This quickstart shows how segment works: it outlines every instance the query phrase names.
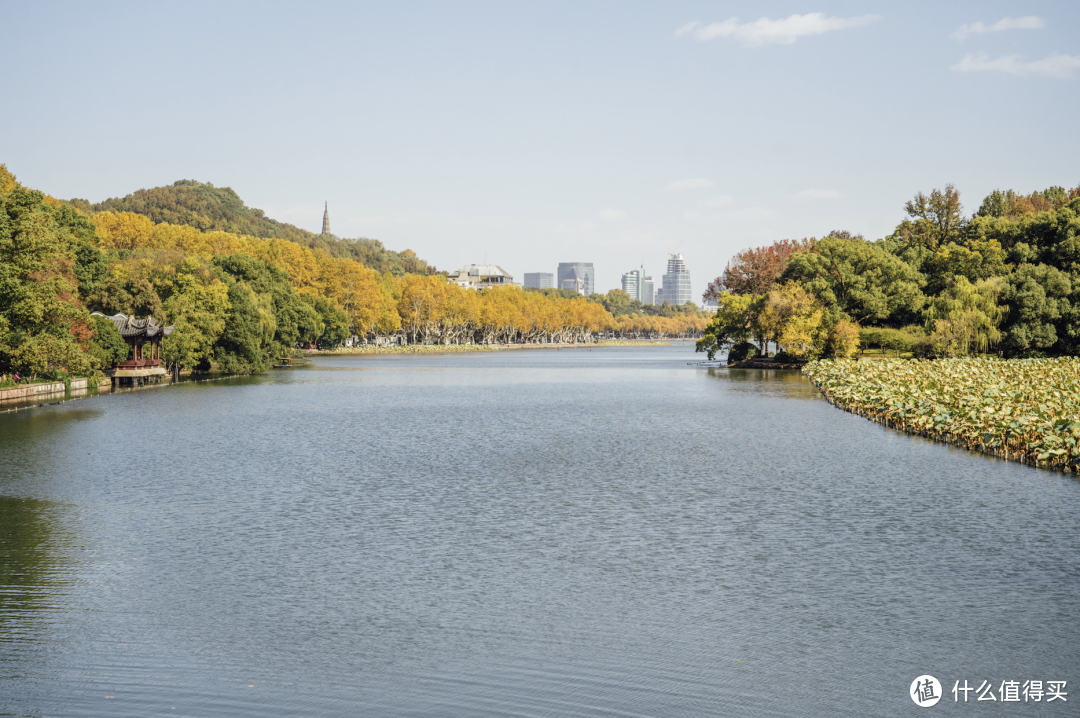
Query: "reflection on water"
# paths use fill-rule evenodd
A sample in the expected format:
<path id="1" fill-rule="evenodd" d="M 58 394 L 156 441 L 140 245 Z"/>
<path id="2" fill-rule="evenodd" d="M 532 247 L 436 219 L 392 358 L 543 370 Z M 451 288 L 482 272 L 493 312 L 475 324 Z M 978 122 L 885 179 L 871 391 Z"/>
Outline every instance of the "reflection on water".
<path id="1" fill-rule="evenodd" d="M 819 393 L 813 385 L 801 372 L 793 370 L 777 370 L 712 368 L 707 370 L 709 376 L 720 378 L 725 382 L 727 388 L 737 391 L 743 391 L 766 395 L 796 399 L 820 399 Z"/>
<path id="2" fill-rule="evenodd" d="M 43 587 L 51 584 L 64 572 L 62 548 L 55 535 L 58 530 L 55 517 L 56 507 L 49 502 L 31 498 L 0 496 L 0 593 L 0 623 L 12 623 L 17 616 L 23 616 L 34 610 L 42 608 L 43 598 Z M 15 633 L 13 629 L 0 632 L 0 641 L 10 641 Z M 19 626 L 19 630 L 24 630 L 34 624 L 28 623 Z"/>
<path id="3" fill-rule="evenodd" d="M 1079 680 L 1077 481 L 900 435 L 829 406 L 799 373 L 694 368 L 692 349 L 673 347 L 423 356 L 325 357 L 316 368 L 117 395 L 0 417 L 0 593 L 0 715 L 453 716 L 903 715 L 913 709 L 906 689 L 915 676 L 930 672 L 941 680 Z M 1055 712 L 1045 704 L 1023 709 L 1034 714 Z"/>

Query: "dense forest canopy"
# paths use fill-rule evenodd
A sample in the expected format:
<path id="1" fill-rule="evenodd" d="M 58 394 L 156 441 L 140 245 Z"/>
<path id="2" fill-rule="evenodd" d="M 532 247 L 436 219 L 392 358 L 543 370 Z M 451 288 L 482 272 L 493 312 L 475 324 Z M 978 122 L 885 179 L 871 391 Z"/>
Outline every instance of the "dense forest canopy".
<path id="1" fill-rule="evenodd" d="M 764 352 L 768 342 L 777 342 L 789 356 L 850 355 L 861 345 L 931 357 L 993 352 L 1008 356 L 1080 355 L 1080 185 L 1070 191 L 1058 186 L 1030 193 L 994 190 L 970 217 L 965 214 L 960 193 L 952 184 L 926 194 L 919 192 L 902 206 L 906 216 L 889 236 L 872 242 L 845 231 L 833 231 L 821 239 L 785 240 L 739 253 L 710 285 L 704 298 L 716 300 L 721 308 L 698 346 L 712 357 L 720 349 L 754 340 Z"/>
<path id="2" fill-rule="evenodd" d="M 82 199 L 72 199 L 68 203 L 89 215 L 105 212 L 114 214 L 131 213 L 148 217 L 153 224 L 184 225 L 205 232 L 217 231 L 254 237 L 283 239 L 326 252 L 331 256 L 356 260 L 377 271 L 396 275 L 436 273 L 434 269 L 408 249 L 398 252 L 386 249 L 379 240 L 365 238 L 340 239 L 333 235 L 319 235 L 267 217 L 262 209 L 247 207 L 239 196 L 229 187 L 220 188 L 193 180 L 179 180 L 171 185 L 139 190 L 122 198 L 113 198 L 94 204 Z"/>

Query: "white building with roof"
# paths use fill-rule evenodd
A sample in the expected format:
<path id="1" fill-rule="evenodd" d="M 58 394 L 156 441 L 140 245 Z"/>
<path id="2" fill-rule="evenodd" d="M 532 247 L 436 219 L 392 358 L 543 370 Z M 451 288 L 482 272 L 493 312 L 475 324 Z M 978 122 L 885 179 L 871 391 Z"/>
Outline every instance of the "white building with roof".
<path id="1" fill-rule="evenodd" d="M 513 280 L 513 276 L 497 265 L 483 264 L 470 264 L 462 267 L 455 272 L 449 273 L 449 280 L 466 289 L 483 289 L 507 285 L 521 286 Z"/>

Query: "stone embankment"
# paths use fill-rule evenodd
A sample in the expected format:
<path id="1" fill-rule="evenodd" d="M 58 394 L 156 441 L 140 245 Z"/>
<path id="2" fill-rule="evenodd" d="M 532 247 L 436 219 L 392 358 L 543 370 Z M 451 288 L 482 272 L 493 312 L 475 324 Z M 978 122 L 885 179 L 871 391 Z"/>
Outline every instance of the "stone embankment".
<path id="1" fill-rule="evenodd" d="M 20 385 L 0 389 L 0 401 L 23 399 L 27 399 L 65 393 L 67 388 L 62 380 L 58 382 L 46 382 Z M 81 378 L 83 379 L 71 379 L 71 391 L 89 390 L 91 379 Z M 109 381 L 105 380 L 104 385 Z"/>

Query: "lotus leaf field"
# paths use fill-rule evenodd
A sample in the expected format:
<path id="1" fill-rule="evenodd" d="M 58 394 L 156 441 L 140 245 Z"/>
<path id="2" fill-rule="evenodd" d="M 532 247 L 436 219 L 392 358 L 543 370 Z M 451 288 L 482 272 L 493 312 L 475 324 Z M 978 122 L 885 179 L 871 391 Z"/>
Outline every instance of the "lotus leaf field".
<path id="1" fill-rule="evenodd" d="M 871 361 L 823 360 L 808 363 L 803 370 L 833 405 L 900 430 L 1013 460 L 1064 471 L 1080 472 L 1080 357 L 1069 358 L 1008 360 L 989 358 L 968 358 L 914 361 L 897 359 Z"/>

